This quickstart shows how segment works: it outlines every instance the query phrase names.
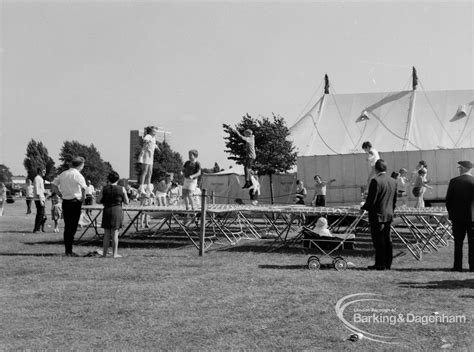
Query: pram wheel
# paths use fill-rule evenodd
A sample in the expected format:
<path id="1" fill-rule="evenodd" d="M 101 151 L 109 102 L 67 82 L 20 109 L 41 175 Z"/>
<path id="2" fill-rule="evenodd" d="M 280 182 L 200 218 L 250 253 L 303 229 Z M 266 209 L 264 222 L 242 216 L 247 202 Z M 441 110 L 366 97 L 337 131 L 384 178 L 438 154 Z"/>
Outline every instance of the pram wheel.
<path id="1" fill-rule="evenodd" d="M 347 269 L 347 262 L 341 257 L 336 257 L 333 262 L 334 266 L 334 268 L 338 271 L 342 271 Z"/>
<path id="2" fill-rule="evenodd" d="M 307 264 L 309 269 L 312 270 L 318 270 L 320 267 L 320 261 L 318 257 L 316 256 L 310 256 L 308 259 Z"/>

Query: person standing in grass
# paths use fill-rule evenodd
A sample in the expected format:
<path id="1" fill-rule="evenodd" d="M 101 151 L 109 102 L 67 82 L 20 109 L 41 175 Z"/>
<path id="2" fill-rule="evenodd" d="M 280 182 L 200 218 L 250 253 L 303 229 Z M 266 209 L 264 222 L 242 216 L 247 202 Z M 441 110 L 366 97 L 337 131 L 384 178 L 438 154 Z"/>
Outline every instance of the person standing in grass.
<path id="1" fill-rule="evenodd" d="M 396 194 L 396 181 L 386 174 L 387 166 L 384 160 L 380 159 L 375 164 L 376 175 L 370 182 L 367 198 L 361 209 L 361 214 L 368 210 L 368 215 L 371 235 L 375 252 L 375 264 L 368 267 L 369 270 L 390 270 L 393 257 L 392 243 L 390 235 L 391 225 L 393 218 L 397 199 Z"/>
<path id="2" fill-rule="evenodd" d="M 46 200 L 45 195 L 44 177 L 46 170 L 40 167 L 41 168 L 37 168 L 37 174 L 34 179 L 34 198 L 36 209 L 37 209 L 33 233 L 38 233 L 41 229 L 44 233 L 44 224 L 46 220 L 45 203 Z"/>
<path id="3" fill-rule="evenodd" d="M 59 233 L 59 220 L 61 219 L 62 215 L 62 208 L 60 202 L 60 198 L 58 194 L 54 192 L 53 192 L 50 197 L 47 198 L 51 200 L 52 205 L 51 210 L 51 216 L 54 223 L 54 231 L 52 232 Z"/>
<path id="4" fill-rule="evenodd" d="M 103 210 L 101 226 L 105 230 L 103 241 L 103 257 L 106 257 L 110 242 L 111 237 L 112 239 L 112 254 L 115 259 L 121 257 L 118 253 L 118 236 L 123 224 L 123 213 L 122 204 L 128 204 L 129 200 L 125 188 L 121 186 L 117 185 L 119 178 L 119 174 L 114 171 L 109 173 L 107 180 L 108 180 L 107 185 L 103 187 L 102 191 L 97 198 L 97 202 L 103 204 L 104 208 Z"/>
<path id="5" fill-rule="evenodd" d="M 26 200 L 27 210 L 26 214 L 30 214 L 32 213 L 31 209 L 31 205 L 34 198 L 34 188 L 31 180 L 29 179 L 26 180 L 25 190 L 25 194 Z"/>
<path id="6" fill-rule="evenodd" d="M 65 225 L 64 230 L 64 240 L 66 256 L 77 257 L 78 255 L 73 252 L 73 244 L 74 238 L 79 222 L 81 214 L 81 210 L 85 197 L 85 193 L 87 186 L 86 182 L 81 172 L 84 167 L 85 159 L 82 157 L 75 157 L 72 161 L 70 169 L 64 171 L 52 181 L 52 185 L 57 188 L 53 191 L 61 194 L 63 200 L 62 204 L 63 216 Z"/>
<path id="7" fill-rule="evenodd" d="M 6 200 L 7 196 L 7 191 L 6 187 L 4 183 L 0 183 L 0 216 L 3 216 L 4 208 L 4 204 Z"/>
<path id="8" fill-rule="evenodd" d="M 454 241 L 454 260 L 453 271 L 462 271 L 462 254 L 464 239 L 467 233 L 468 243 L 468 259 L 470 272 L 474 272 L 474 178 L 472 174 L 473 164 L 469 161 L 459 161 L 459 174 L 461 175 L 450 180 L 446 196 L 446 206 L 452 225 Z"/>

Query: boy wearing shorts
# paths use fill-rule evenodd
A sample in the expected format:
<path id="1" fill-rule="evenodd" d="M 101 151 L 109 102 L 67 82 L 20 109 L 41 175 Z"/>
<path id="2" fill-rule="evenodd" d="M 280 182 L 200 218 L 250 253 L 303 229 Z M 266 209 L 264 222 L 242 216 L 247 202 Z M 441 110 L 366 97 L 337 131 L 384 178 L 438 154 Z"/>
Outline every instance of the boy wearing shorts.
<path id="1" fill-rule="evenodd" d="M 188 210 L 190 205 L 192 210 L 194 210 L 194 205 L 192 200 L 192 196 L 197 187 L 197 180 L 201 173 L 201 166 L 197 159 L 198 155 L 198 151 L 193 149 L 189 151 L 189 160 L 185 162 L 183 169 L 184 179 L 182 190 L 182 195 L 185 202 L 186 210 Z"/>

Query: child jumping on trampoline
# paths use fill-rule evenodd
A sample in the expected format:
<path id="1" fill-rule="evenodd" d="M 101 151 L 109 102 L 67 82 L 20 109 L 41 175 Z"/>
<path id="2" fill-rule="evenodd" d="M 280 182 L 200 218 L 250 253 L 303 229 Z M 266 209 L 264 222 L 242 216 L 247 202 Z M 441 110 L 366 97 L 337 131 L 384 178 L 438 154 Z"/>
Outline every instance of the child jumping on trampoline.
<path id="1" fill-rule="evenodd" d="M 246 155 L 244 161 L 245 185 L 241 188 L 250 188 L 252 184 L 251 179 L 250 171 L 253 165 L 256 158 L 255 143 L 255 137 L 252 130 L 248 129 L 244 130 L 244 135 L 240 134 L 236 129 L 232 129 L 237 135 L 241 139 L 245 142 L 246 151 Z"/>
<path id="2" fill-rule="evenodd" d="M 320 175 L 316 175 L 314 178 L 315 184 L 315 191 L 314 196 L 311 202 L 311 205 L 318 207 L 325 207 L 326 203 L 325 201 L 326 199 L 326 195 L 327 185 L 329 185 L 337 180 L 333 179 L 332 179 L 328 182 L 325 181 L 321 179 Z"/>
<path id="3" fill-rule="evenodd" d="M 147 192 L 146 187 L 151 184 L 151 180 L 153 168 L 154 155 L 155 149 L 160 150 L 157 144 L 156 137 L 157 131 L 158 133 L 158 128 L 154 126 L 145 127 L 145 135 L 143 139 L 143 145 L 140 153 L 138 158 L 138 162 L 142 165 L 141 168 L 141 172 L 139 190 L 139 195 L 145 195 L 151 191 Z"/>

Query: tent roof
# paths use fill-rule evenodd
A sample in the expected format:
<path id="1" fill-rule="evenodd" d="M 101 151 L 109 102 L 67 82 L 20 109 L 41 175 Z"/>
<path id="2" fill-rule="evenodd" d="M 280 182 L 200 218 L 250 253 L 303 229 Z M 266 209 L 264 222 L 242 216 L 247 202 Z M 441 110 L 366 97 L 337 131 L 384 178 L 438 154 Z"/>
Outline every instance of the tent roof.
<path id="1" fill-rule="evenodd" d="M 324 95 L 290 128 L 291 136 L 299 156 L 357 153 L 362 152 L 361 144 L 365 141 L 370 141 L 376 150 L 383 151 L 424 150 L 454 148 L 474 148 L 474 90 L 434 91 L 399 91 L 398 92 Z M 456 113 L 462 104 L 467 115 L 463 118 L 456 118 Z M 368 119 L 359 118 L 364 112 Z"/>

